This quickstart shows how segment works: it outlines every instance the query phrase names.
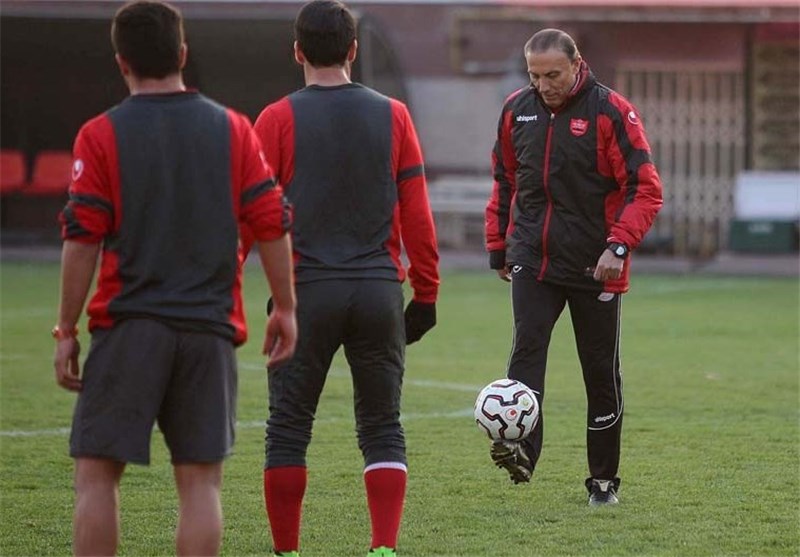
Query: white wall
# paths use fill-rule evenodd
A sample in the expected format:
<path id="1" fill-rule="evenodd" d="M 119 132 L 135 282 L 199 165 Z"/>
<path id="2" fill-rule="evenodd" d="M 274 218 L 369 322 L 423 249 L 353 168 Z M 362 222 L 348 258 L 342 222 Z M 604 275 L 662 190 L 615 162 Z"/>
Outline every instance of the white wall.
<path id="1" fill-rule="evenodd" d="M 432 170 L 444 170 L 450 173 L 489 173 L 491 166 L 491 151 L 494 145 L 498 121 L 505 97 L 516 88 L 516 83 L 510 86 L 508 80 L 493 78 L 433 77 L 410 77 L 407 82 L 413 118 L 422 144 L 427 167 Z"/>

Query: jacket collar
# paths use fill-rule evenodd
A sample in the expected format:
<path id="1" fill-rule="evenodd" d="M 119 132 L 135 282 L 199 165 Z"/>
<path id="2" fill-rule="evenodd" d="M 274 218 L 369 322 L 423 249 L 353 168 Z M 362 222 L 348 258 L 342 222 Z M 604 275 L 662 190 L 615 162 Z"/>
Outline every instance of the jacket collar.
<path id="1" fill-rule="evenodd" d="M 580 96 L 586 91 L 590 89 L 596 85 L 596 79 L 588 65 L 584 60 L 582 60 L 578 71 L 576 80 L 569 92 L 565 101 L 557 110 L 550 110 L 545 104 L 541 96 L 537 90 L 531 86 L 540 102 L 550 111 L 556 113 L 563 111 L 573 103 L 574 99 Z"/>

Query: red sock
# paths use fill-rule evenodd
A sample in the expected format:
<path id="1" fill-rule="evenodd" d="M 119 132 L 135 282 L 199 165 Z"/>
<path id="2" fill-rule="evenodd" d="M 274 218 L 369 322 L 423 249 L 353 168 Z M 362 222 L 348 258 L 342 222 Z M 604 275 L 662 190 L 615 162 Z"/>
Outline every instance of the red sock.
<path id="1" fill-rule="evenodd" d="M 372 537 L 371 548 L 383 546 L 396 549 L 399 529 L 404 505 L 407 477 L 407 470 L 404 464 L 393 462 L 384 462 L 371 465 L 365 469 L 364 478 L 372 528 Z"/>
<path id="2" fill-rule="evenodd" d="M 267 514 L 272 534 L 274 550 L 278 552 L 298 551 L 302 503 L 307 482 L 307 468 L 302 466 L 289 466 L 272 468 L 264 470 L 264 494 Z"/>

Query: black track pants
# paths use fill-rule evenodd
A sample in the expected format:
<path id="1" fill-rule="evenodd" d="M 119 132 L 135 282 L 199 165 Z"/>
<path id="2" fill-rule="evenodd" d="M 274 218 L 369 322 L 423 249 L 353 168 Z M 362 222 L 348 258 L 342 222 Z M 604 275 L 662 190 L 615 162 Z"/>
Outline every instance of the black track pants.
<path id="1" fill-rule="evenodd" d="M 351 371 L 354 395 L 354 408 L 358 441 L 366 465 L 382 462 L 406 463 L 404 433 L 400 421 L 400 401 L 404 369 L 405 337 L 403 310 L 403 294 L 400 282 L 365 279 L 361 280 L 325 280 L 297 285 L 298 343 L 294 357 L 289 362 L 268 371 L 270 413 L 266 431 L 266 468 L 304 465 L 318 403 L 334 355 L 342 345 Z"/>
<path id="2" fill-rule="evenodd" d="M 587 418 L 587 450 L 590 476 L 595 478 L 612 479 L 617 477 L 620 454 L 623 402 L 619 351 L 621 296 L 617 294 L 591 292 L 567 288 L 538 281 L 527 269 L 520 269 L 512 277 L 512 299 L 514 322 L 514 344 L 508 367 L 508 376 L 524 383 L 536 392 L 542 411 L 539 422 L 533 433 L 522 442 L 526 452 L 535 465 L 541 453 L 543 437 L 543 416 L 547 354 L 553 328 L 565 306 L 569 306 L 588 401 Z"/>

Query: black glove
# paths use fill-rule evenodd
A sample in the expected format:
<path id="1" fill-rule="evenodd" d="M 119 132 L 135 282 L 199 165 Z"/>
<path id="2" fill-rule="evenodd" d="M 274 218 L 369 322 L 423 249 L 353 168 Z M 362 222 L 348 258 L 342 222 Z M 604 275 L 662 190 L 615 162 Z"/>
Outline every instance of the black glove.
<path id="1" fill-rule="evenodd" d="M 435 303 L 424 303 L 411 300 L 407 306 L 404 313 L 405 321 L 406 344 L 411 344 L 421 339 L 424 334 L 435 326 L 436 322 L 436 310 Z"/>

